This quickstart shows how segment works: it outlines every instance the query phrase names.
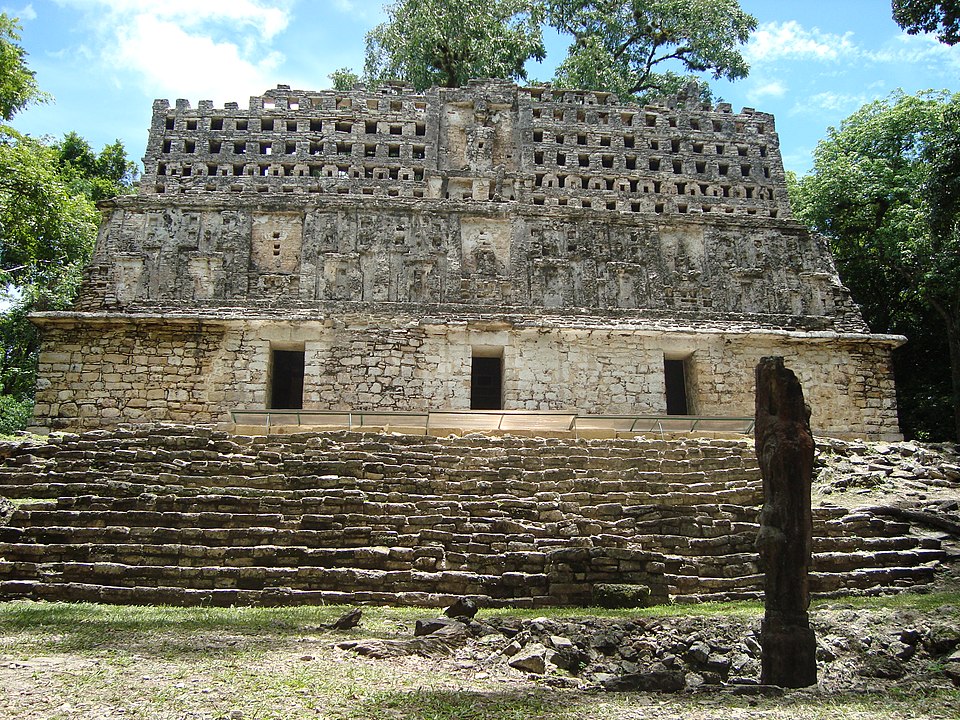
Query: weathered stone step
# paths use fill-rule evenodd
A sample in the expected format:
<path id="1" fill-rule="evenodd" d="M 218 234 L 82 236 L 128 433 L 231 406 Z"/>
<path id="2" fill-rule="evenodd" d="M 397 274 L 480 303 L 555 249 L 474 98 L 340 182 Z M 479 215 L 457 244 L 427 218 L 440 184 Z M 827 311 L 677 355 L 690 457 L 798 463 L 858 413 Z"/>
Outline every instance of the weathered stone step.
<path id="1" fill-rule="evenodd" d="M 36 545 L 32 544 L 0 543 L 0 557 L 8 562 L 45 563 L 114 563 L 134 566 L 149 565 L 200 567 L 215 565 L 226 567 L 298 567 L 302 566 L 351 568 L 358 569 L 409 570 L 420 556 L 414 548 L 367 547 L 363 548 L 314 548 L 286 545 L 229 546 L 213 547 L 205 545 L 165 544 L 125 544 L 85 543 Z"/>
<path id="2" fill-rule="evenodd" d="M 346 592 L 335 590 L 294 590 L 287 588 L 270 588 L 263 590 L 225 589 L 204 590 L 176 587 L 107 586 L 85 583 L 66 583 L 20 580 L 16 581 L 0 581 L 0 600 L 27 599 L 54 601 L 90 602 L 109 604 L 158 604 L 180 606 L 262 606 L 266 607 L 300 605 L 377 604 L 389 604 L 425 607 L 446 607 L 457 599 L 457 594 L 443 594 L 414 591 L 395 593 L 383 591 L 363 592 Z M 554 597 L 529 595 L 521 597 L 495 598 L 478 596 L 479 601 L 486 607 L 546 607 L 556 603 Z"/>
<path id="3" fill-rule="evenodd" d="M 812 567 L 814 572 L 836 573 L 873 568 L 908 567 L 917 567 L 943 560 L 946 556 L 946 552 L 938 549 L 917 549 L 908 550 L 881 550 L 814 553 Z"/>
<path id="4" fill-rule="evenodd" d="M 202 527 L 213 528 L 236 527 L 285 527 L 296 528 L 298 521 L 288 519 L 279 514 L 237 514 L 213 512 L 190 513 L 142 511 L 18 510 L 13 513 L 10 523 L 12 527 L 42 526 L 53 525 L 83 527 L 101 527 L 112 525 L 159 527 Z"/>
<path id="5" fill-rule="evenodd" d="M 395 592 L 425 592 L 464 595 L 511 596 L 523 591 L 524 587 L 502 577 L 459 571 L 422 572 L 414 570 L 391 570 L 304 566 L 296 567 L 237 567 L 214 565 L 196 567 L 98 562 L 40 563 L 0 561 L 0 580 L 32 580 L 62 583 L 82 582 L 87 584 L 123 587 L 169 586 L 210 590 L 228 588 L 261 590 L 272 587 L 296 590 L 329 589 L 344 592 L 375 592 L 387 586 Z M 525 577 L 527 584 L 539 582 L 534 578 Z"/>
<path id="6" fill-rule="evenodd" d="M 834 595 L 854 594 L 860 591 L 868 591 L 873 594 L 892 590 L 925 585 L 934 581 L 935 567 L 925 565 L 910 567 L 893 567 L 869 568 L 836 572 L 811 572 L 810 583 L 811 592 L 827 596 Z"/>

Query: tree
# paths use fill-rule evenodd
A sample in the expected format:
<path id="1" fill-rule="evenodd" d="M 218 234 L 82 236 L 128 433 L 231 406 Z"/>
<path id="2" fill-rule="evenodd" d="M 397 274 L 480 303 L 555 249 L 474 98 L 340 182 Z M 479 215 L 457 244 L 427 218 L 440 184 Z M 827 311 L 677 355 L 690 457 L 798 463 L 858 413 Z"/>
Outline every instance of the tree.
<path id="1" fill-rule="evenodd" d="M 41 285 L 52 291 L 71 274 L 70 266 L 89 258 L 100 215 L 86 196 L 71 189 L 68 179 L 59 173 L 56 150 L 28 138 L 21 138 L 12 142 L 0 143 L 0 258 L 0 275 L 5 283 L 18 286 Z"/>
<path id="2" fill-rule="evenodd" d="M 96 154 L 85 140 L 75 133 L 67 133 L 61 142 L 49 144 L 22 135 L 6 124 L 0 124 L 0 297 L 0 434 L 24 426 L 31 413 L 40 338 L 27 317 L 32 310 L 68 308 L 79 286 L 83 266 L 89 258 L 95 240 L 100 216 L 93 202 L 133 190 L 137 167 L 127 159 L 123 144 L 117 140 Z M 45 100 L 25 62 L 25 53 L 19 45 L 18 21 L 0 13 L 0 115 L 5 123 L 28 104 Z"/>
<path id="3" fill-rule="evenodd" d="M 914 96 L 897 95 L 865 105 L 822 140 L 816 149 L 813 173 L 800 181 L 795 188 L 795 214 L 829 237 L 841 275 L 873 331 L 907 334 L 909 343 L 895 357 L 903 427 L 909 433 L 924 433 L 931 437 L 960 432 L 960 246 L 957 222 L 960 217 L 960 153 L 946 144 L 960 142 L 960 97 L 939 93 L 924 93 Z M 946 411 L 937 415 L 911 406 L 911 403 L 939 403 Z M 908 422 L 924 416 L 938 425 L 908 426 Z M 953 390 L 943 394 L 944 379 L 953 377 Z M 951 372 L 942 360 L 949 348 Z"/>
<path id="4" fill-rule="evenodd" d="M 10 122 L 16 113 L 31 103 L 46 101 L 48 96 L 40 91 L 33 71 L 29 70 L 26 64 L 26 51 L 19 45 L 21 28 L 16 18 L 9 17 L 6 13 L 0 13 L 0 117 L 5 122 Z"/>
<path id="5" fill-rule="evenodd" d="M 924 192 L 929 207 L 928 212 L 929 232 L 925 241 L 915 242 L 909 249 L 914 271 L 919 274 L 921 299 L 932 308 L 943 322 L 950 358 L 952 394 L 956 435 L 960 441 L 960 94 L 954 96 L 943 108 L 940 118 L 924 148 L 922 159 L 928 170 Z"/>
<path id="6" fill-rule="evenodd" d="M 434 86 L 459 87 L 472 78 L 525 79 L 524 63 L 531 58 L 542 60 L 545 56 L 538 13 L 531 0 L 489 0 L 483 3 L 472 0 L 398 0 L 387 8 L 388 21 L 375 27 L 366 37 L 365 79 L 374 84 L 392 80 L 407 82 L 420 91 Z"/>
<path id="7" fill-rule="evenodd" d="M 689 73 L 708 72 L 715 78 L 737 79 L 746 77 L 750 68 L 738 48 L 747 41 L 757 24 L 756 18 L 742 11 L 737 0 L 547 0 L 547 17 L 550 25 L 574 38 L 567 57 L 557 69 L 555 82 L 561 86 L 612 91 L 623 97 L 673 94 L 689 81 Z M 680 67 L 687 73 L 686 77 L 672 69 L 671 65 Z"/>
<path id="8" fill-rule="evenodd" d="M 81 193 L 94 202 L 130 192 L 137 179 L 138 172 L 136 165 L 128 160 L 122 142 L 118 140 L 104 147 L 99 154 L 95 153 L 87 141 L 76 133 L 71 131 L 66 134 L 63 140 L 53 145 L 58 157 L 59 172 L 75 192 Z"/>
<path id="9" fill-rule="evenodd" d="M 892 0 L 893 20 L 911 35 L 936 32 L 939 42 L 952 46 L 960 42 L 960 8 L 955 0 Z"/>

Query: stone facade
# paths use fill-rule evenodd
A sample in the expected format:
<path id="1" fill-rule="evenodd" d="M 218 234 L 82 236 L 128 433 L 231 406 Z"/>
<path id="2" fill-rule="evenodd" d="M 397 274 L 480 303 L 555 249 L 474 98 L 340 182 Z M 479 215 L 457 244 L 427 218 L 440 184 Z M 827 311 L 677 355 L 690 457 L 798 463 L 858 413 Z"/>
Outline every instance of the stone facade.
<path id="1" fill-rule="evenodd" d="M 752 415 L 752 367 L 764 355 L 783 355 L 808 390 L 815 432 L 883 437 L 898 434 L 890 354 L 901 338 L 871 335 L 839 279 L 825 243 L 791 217 L 773 117 L 748 109 L 735 114 L 727 104 L 704 108 L 680 96 L 661 106 L 627 106 L 608 94 L 479 82 L 461 89 L 304 92 L 281 86 L 251 100 L 248 108 L 156 101 L 139 196 L 105 202 L 97 248 L 74 312 L 36 314 L 45 336 L 36 409 L 37 424 L 56 429 L 108 426 L 128 421 L 229 421 L 229 411 L 287 407 L 321 410 L 457 410 L 470 408 L 479 357 L 499 365 L 492 402 L 504 410 L 567 410 L 593 414 L 663 414 L 670 411 L 668 395 L 679 392 L 685 414 Z M 301 364 L 302 383 L 293 402 L 277 386 L 283 352 Z M 682 387 L 668 393 L 670 364 Z"/>

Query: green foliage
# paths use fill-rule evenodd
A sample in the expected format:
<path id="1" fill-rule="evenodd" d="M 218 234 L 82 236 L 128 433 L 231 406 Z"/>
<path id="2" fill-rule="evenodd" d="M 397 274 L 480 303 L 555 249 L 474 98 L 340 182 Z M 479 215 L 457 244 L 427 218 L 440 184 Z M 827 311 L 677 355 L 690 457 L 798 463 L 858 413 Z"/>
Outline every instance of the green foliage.
<path id="1" fill-rule="evenodd" d="M 19 300 L 0 315 L 0 387 L 1 397 L 9 397 L 25 400 L 31 397 L 34 389 L 35 369 L 37 361 L 38 341 L 36 328 L 27 320 L 28 303 Z"/>
<path id="2" fill-rule="evenodd" d="M 58 158 L 55 150 L 28 138 L 20 138 L 10 142 L 0 143 L 0 277 L 5 282 L 21 286 L 39 284 L 51 290 L 66 276 L 71 273 L 71 264 L 85 260 L 90 253 L 97 229 L 99 215 L 91 201 L 71 188 L 68 180 L 58 172 Z"/>
<path id="3" fill-rule="evenodd" d="M 33 310 L 63 309 L 69 306 L 80 283 L 82 268 L 92 252 L 100 217 L 94 202 L 131 191 L 136 180 L 136 166 L 128 160 L 123 145 L 119 140 L 96 153 L 77 133 L 68 133 L 59 143 L 47 144 L 22 135 L 6 125 L 0 125 L 0 293 L 3 297 L 0 306 L 0 432 L 22 428 L 28 420 L 35 386 L 39 339 L 27 316 Z M 37 88 L 33 72 L 25 66 L 25 52 L 17 45 L 19 25 L 4 14 L 0 14 L 0 114 L 5 121 L 29 104 L 46 98 Z"/>
<path id="4" fill-rule="evenodd" d="M 58 157 L 59 173 L 74 193 L 83 195 L 94 202 L 131 192 L 137 179 L 137 166 L 127 159 L 125 149 L 121 141 L 117 140 L 113 143 L 105 146 L 99 154 L 95 153 L 87 141 L 74 132 L 68 132 L 62 141 L 52 146 Z"/>
<path id="5" fill-rule="evenodd" d="M 333 89 L 339 91 L 348 91 L 353 89 L 360 81 L 359 77 L 352 69 L 344 67 L 336 70 L 328 75 L 332 83 Z"/>
<path id="6" fill-rule="evenodd" d="M 939 41 L 948 45 L 954 45 L 960 41 L 960 9 L 955 0 L 892 0 L 893 20 L 911 35 L 936 32 Z"/>
<path id="7" fill-rule="evenodd" d="M 70 132 L 61 143 L 48 146 L 29 138 L 10 134 L 0 137 L 0 288 L 7 288 L 6 307 L 0 314 L 0 389 L 20 409 L 32 405 L 39 351 L 39 336 L 27 317 L 30 311 L 65 309 L 71 304 L 81 281 L 82 269 L 93 249 L 100 217 L 94 201 L 130 191 L 135 176 L 133 164 L 127 160 L 122 143 L 117 142 L 94 154 L 86 141 Z M 27 419 L 22 413 L 11 412 L 3 417 Z"/>
<path id="8" fill-rule="evenodd" d="M 35 73 L 27 68 L 25 57 L 27 52 L 19 45 L 21 28 L 16 18 L 9 17 L 6 13 L 0 13 L 0 117 L 5 122 L 9 122 L 16 113 L 32 103 L 45 101 L 49 97 L 40 91 L 35 78 Z"/>
<path id="9" fill-rule="evenodd" d="M 567 57 L 557 69 L 555 82 L 560 86 L 612 91 L 624 98 L 639 96 L 645 98 L 675 93 L 690 80 L 690 73 L 708 72 L 715 78 L 737 79 L 747 77 L 749 67 L 739 50 L 756 26 L 756 18 L 742 11 L 737 0 L 547 0 L 547 16 L 549 24 L 562 32 L 574 36 Z M 671 65 L 684 71 L 679 74 Z"/>
<path id="10" fill-rule="evenodd" d="M 960 217 L 960 162 L 955 145 L 960 139 L 960 99 L 941 93 L 922 93 L 911 97 L 898 93 L 887 99 L 869 103 L 828 133 L 816 150 L 813 173 L 798 182 L 792 195 L 796 215 L 830 238 L 840 274 L 874 332 L 905 333 L 911 343 L 897 355 L 902 427 L 908 434 L 940 439 L 960 430 L 960 394 L 944 397 L 942 389 L 948 374 L 943 343 L 949 348 L 954 384 L 960 384 L 960 351 L 954 349 L 960 337 L 957 325 L 960 314 L 960 246 L 957 222 Z M 942 412 L 929 410 L 953 406 L 957 423 L 943 422 Z M 932 419 L 938 426 L 924 424 Z"/>
<path id="11" fill-rule="evenodd" d="M 32 400 L 8 395 L 0 395 L 0 436 L 9 435 L 26 427 L 32 417 L 33 404 Z"/>
<path id="12" fill-rule="evenodd" d="M 472 78 L 526 79 L 524 65 L 529 58 L 545 58 L 537 7 L 527 0 L 491 0 L 484 2 L 469 0 L 399 0 L 386 8 L 388 20 L 371 30 L 366 37 L 365 79 L 374 84 L 395 80 L 405 82 L 422 91 L 432 86 L 459 87 Z"/>

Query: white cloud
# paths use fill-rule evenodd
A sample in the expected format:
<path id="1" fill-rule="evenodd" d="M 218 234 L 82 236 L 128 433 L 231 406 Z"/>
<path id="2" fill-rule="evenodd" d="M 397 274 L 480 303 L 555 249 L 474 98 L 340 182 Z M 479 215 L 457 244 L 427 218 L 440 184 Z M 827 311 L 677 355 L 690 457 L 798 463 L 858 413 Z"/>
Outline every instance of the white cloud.
<path id="1" fill-rule="evenodd" d="M 384 14 L 384 8 L 389 0 L 325 0 L 338 12 L 342 14 L 366 21 L 371 21 L 381 18 Z"/>
<path id="2" fill-rule="evenodd" d="M 195 100 L 210 99 L 220 104 L 226 101 L 244 102 L 250 95 L 260 93 L 272 84 L 269 74 L 279 65 L 281 58 L 277 52 L 271 52 L 252 61 L 249 56 L 250 51 L 230 42 L 219 42 L 207 35 L 189 33 L 174 23 L 147 16 L 140 16 L 131 24 L 117 29 L 117 46 L 111 51 L 120 67 L 134 68 L 141 77 L 145 87 L 162 97 L 184 97 Z"/>
<path id="3" fill-rule="evenodd" d="M 827 91 L 812 95 L 801 102 L 797 102 L 790 111 L 790 115 L 806 114 L 820 115 L 824 113 L 835 114 L 841 112 L 848 114 L 876 98 L 869 95 L 860 93 L 855 94 Z"/>
<path id="4" fill-rule="evenodd" d="M 8 15 L 8 16 L 17 18 L 22 22 L 28 22 L 34 20 L 38 17 L 37 13 L 33 7 L 32 3 L 29 3 L 21 8 L 13 8 L 6 5 L 0 6 L 0 10 Z"/>
<path id="5" fill-rule="evenodd" d="M 271 38 L 286 27 L 289 21 L 289 0 L 149 0 L 57 0 L 58 4 L 93 11 L 98 14 L 109 13 L 117 20 L 145 17 L 169 21 L 186 28 L 202 28 L 212 23 L 227 24 L 240 28 L 250 28 L 261 31 L 266 38 Z"/>
<path id="6" fill-rule="evenodd" d="M 868 53 L 868 57 L 875 62 L 904 66 L 913 65 L 920 66 L 935 75 L 954 77 L 960 70 L 960 45 L 950 46 L 939 43 L 934 35 L 910 35 L 903 33 L 898 35 L 882 49 Z"/>
<path id="7" fill-rule="evenodd" d="M 745 50 L 745 54 L 749 61 L 755 63 L 787 58 L 826 61 L 836 60 L 842 56 L 856 55 L 859 51 L 852 39 L 852 32 L 839 35 L 821 32 L 818 28 L 807 29 L 795 21 L 791 20 L 782 23 L 774 21 L 761 24 L 752 36 Z"/>
<path id="8" fill-rule="evenodd" d="M 756 84 L 747 91 L 747 97 L 749 101 L 756 102 L 770 97 L 779 98 L 784 96 L 787 92 L 787 87 L 777 79 L 772 81 L 760 84 Z"/>
<path id="9" fill-rule="evenodd" d="M 132 79 L 148 97 L 186 97 L 192 100 L 209 99 L 218 104 L 228 101 L 244 103 L 248 97 L 262 92 L 276 83 L 274 73 L 284 58 L 270 43 L 290 25 L 292 0 L 94 0 L 56 0 L 59 4 L 80 10 L 92 28 L 88 43 L 97 45 L 98 58 L 119 83 Z"/>

